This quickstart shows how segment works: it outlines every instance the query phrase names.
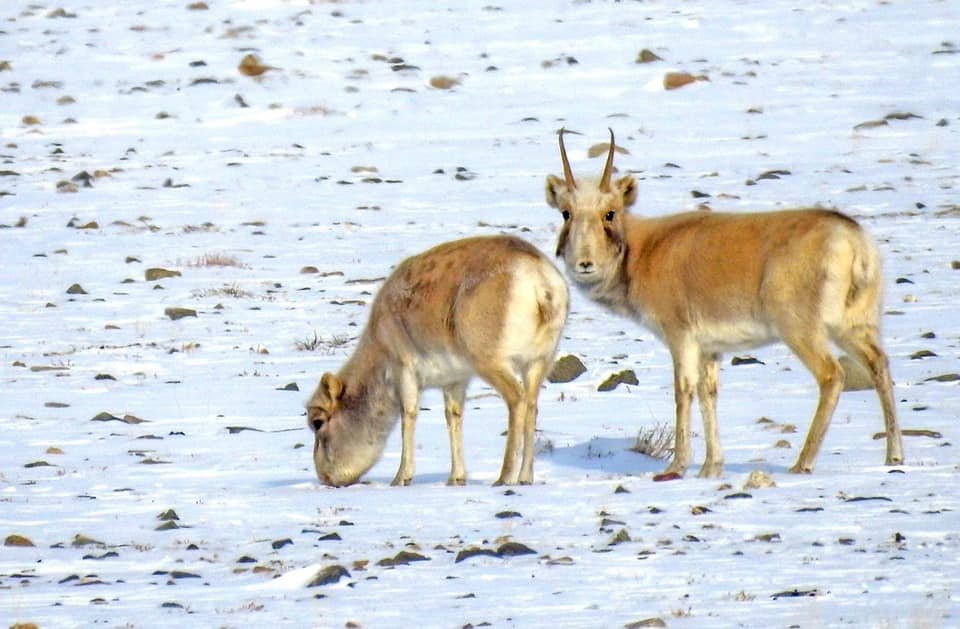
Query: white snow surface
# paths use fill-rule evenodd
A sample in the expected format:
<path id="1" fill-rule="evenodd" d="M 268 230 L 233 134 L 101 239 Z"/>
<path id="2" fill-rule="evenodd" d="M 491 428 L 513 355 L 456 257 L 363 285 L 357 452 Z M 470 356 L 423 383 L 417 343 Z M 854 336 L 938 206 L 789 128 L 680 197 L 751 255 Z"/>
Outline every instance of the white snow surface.
<path id="1" fill-rule="evenodd" d="M 960 279 L 960 107 L 960 5 L 952 0 L 531 2 L 208 0 L 204 9 L 184 0 L 54 3 L 6 0 L 0 8 L 0 499 L 0 537 L 23 536 L 34 544 L 0 549 L 0 625 L 263 627 L 621 627 L 653 618 L 671 627 L 960 627 L 960 531 L 957 434 Z M 673 423 L 672 374 L 666 349 L 636 323 L 607 313 L 576 292 L 559 353 L 580 356 L 589 371 L 571 383 L 546 385 L 541 394 L 535 485 L 495 489 L 506 425 L 503 402 L 479 380 L 471 386 L 464 423 L 469 485 L 446 487 L 449 459 L 441 395 L 427 392 L 417 429 L 417 474 L 410 488 L 388 486 L 399 462 L 399 430 L 363 483 L 344 489 L 324 488 L 315 477 L 303 405 L 323 371 L 336 371 L 355 346 L 378 282 L 399 260 L 442 241 L 477 234 L 514 233 L 552 253 L 560 218 L 543 200 L 544 176 L 561 171 L 555 133 L 562 126 L 583 133 L 566 139 L 575 173 L 597 174 L 603 162 L 586 154 L 612 127 L 623 149 L 616 165 L 641 181 L 637 213 L 656 216 L 698 206 L 742 212 L 818 204 L 842 207 L 874 234 L 884 255 L 886 311 L 883 321 L 902 427 L 935 435 L 905 437 L 906 464 L 886 468 L 879 405 L 873 391 L 844 393 L 813 475 L 789 475 L 815 407 L 816 384 L 782 345 L 753 352 L 763 364 L 722 367 L 719 412 L 727 465 L 723 479 L 652 482 L 666 463 L 629 451 L 639 432 Z M 506 540 L 525 544 L 532 555 L 456 559 L 461 550 L 499 548 Z M 607 374 L 634 368 L 640 384 L 597 392 Z M 672 69 L 708 78 L 668 92 L 661 80 Z M 306 587 L 318 572 L 335 565 L 349 572 L 334 584 Z M 248 52 L 272 68 L 254 79 L 237 71 Z M 769 473 L 777 487 L 742 490 L 753 470 Z M 407 565 L 378 565 L 403 550 L 427 558 Z M 83 171 L 98 175 L 72 193 L 57 188 Z M 151 266 L 181 271 L 182 276 L 146 282 Z M 170 320 L 169 307 L 194 308 L 198 316 Z M 449 90 L 429 86 L 441 74 L 460 81 Z M 664 60 L 635 63 L 644 47 Z M 101 413 L 144 420 L 91 421 Z M 169 509 L 178 528 L 159 530 Z M 695 458 L 704 453 L 695 416 Z"/>

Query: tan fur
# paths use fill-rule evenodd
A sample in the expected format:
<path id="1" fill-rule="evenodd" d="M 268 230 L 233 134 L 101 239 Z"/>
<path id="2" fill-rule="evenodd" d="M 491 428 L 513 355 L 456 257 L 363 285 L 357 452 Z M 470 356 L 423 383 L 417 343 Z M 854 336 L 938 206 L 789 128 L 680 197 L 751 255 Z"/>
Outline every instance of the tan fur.
<path id="1" fill-rule="evenodd" d="M 568 290 L 562 276 L 550 260 L 531 244 L 512 235 L 463 239 L 443 244 L 401 262 L 385 282 L 374 301 L 368 322 L 355 352 L 337 375 L 325 373 L 307 405 L 308 425 L 315 433 L 314 460 L 318 476 L 326 483 L 339 486 L 354 483 L 379 459 L 386 441 L 400 414 L 402 435 L 401 463 L 392 484 L 409 485 L 414 474 L 414 427 L 421 389 L 442 388 L 451 449 L 451 472 L 448 484 L 464 484 L 466 476 L 462 453 L 462 413 L 467 384 L 477 374 L 501 394 L 509 410 L 508 434 L 498 484 L 532 483 L 534 434 L 539 390 L 558 343 L 568 310 Z"/>
<path id="2" fill-rule="evenodd" d="M 815 208 L 744 214 L 689 212 L 657 218 L 643 218 L 628 213 L 636 198 L 636 180 L 628 175 L 611 182 L 609 161 L 600 180 L 574 180 L 565 162 L 565 177 L 547 176 L 546 202 L 562 212 L 565 220 L 558 239 L 557 255 L 563 257 L 570 277 L 588 296 L 621 314 L 641 321 L 667 345 L 673 358 L 676 407 L 676 436 L 674 458 L 664 474 L 683 475 L 691 461 L 690 408 L 696 390 L 704 425 L 706 454 L 700 477 L 718 477 L 723 471 L 723 458 L 715 416 L 720 356 L 726 351 L 747 349 L 782 340 L 815 376 L 819 387 L 819 401 L 806 441 L 791 472 L 811 472 L 844 383 L 844 374 L 830 347 L 831 341 L 868 369 L 880 399 L 887 435 L 887 465 L 903 463 L 901 436 L 896 418 L 888 360 L 882 348 L 879 330 L 882 279 L 878 249 L 859 223 L 835 210 Z"/>

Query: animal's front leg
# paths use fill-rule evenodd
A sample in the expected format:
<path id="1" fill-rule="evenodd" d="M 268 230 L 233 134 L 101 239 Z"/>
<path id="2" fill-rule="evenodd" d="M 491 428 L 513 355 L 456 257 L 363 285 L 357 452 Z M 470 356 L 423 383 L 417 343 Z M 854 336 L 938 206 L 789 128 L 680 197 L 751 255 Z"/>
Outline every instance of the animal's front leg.
<path id="1" fill-rule="evenodd" d="M 709 354 L 702 357 L 700 368 L 700 377 L 697 389 L 697 395 L 703 422 L 706 445 L 706 453 L 704 462 L 698 475 L 701 478 L 719 478 L 723 471 L 723 452 L 720 442 L 716 413 L 716 404 L 718 388 L 719 354 Z"/>
<path id="2" fill-rule="evenodd" d="M 448 485 L 466 485 L 466 474 L 463 454 L 462 435 L 462 415 L 467 383 L 458 383 L 447 387 L 443 391 L 444 395 L 445 411 L 451 454 L 451 472 L 447 482 Z"/>
<path id="3" fill-rule="evenodd" d="M 391 484 L 395 486 L 405 486 L 411 483 L 414 473 L 415 466 L 414 461 L 414 439 L 415 425 L 419 403 L 419 385 L 412 369 L 404 369 L 401 373 L 399 379 L 399 393 L 402 407 L 401 426 L 402 448 L 400 466 Z"/>
<path id="4" fill-rule="evenodd" d="M 672 478 L 681 477 L 685 474 L 692 458 L 692 447 L 690 439 L 690 417 L 694 391 L 698 385 L 699 367 L 699 352 L 695 345 L 690 344 L 672 351 L 674 362 L 674 377 L 676 416 L 674 453 L 673 460 L 663 473 L 655 476 L 653 480 L 668 480 Z"/>

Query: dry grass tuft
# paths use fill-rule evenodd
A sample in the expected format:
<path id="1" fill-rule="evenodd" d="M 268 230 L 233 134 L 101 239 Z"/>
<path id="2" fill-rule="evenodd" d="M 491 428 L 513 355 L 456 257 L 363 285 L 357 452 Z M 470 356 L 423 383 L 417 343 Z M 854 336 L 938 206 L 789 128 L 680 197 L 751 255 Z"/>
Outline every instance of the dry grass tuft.
<path id="1" fill-rule="evenodd" d="M 349 336 L 345 335 L 334 335 L 327 339 L 321 337 L 314 331 L 312 337 L 307 337 L 306 339 L 294 342 L 296 349 L 302 351 L 320 351 L 330 354 L 336 349 L 347 345 L 351 340 Z"/>
<path id="2" fill-rule="evenodd" d="M 667 459 L 673 454 L 674 432 L 673 428 L 667 425 L 659 424 L 653 427 L 641 430 L 638 434 L 635 443 L 629 450 L 641 454 L 657 459 Z"/>
<path id="3" fill-rule="evenodd" d="M 247 268 L 237 257 L 223 253 L 209 253 L 201 256 L 191 262 L 187 263 L 187 266 L 194 267 L 226 267 Z"/>

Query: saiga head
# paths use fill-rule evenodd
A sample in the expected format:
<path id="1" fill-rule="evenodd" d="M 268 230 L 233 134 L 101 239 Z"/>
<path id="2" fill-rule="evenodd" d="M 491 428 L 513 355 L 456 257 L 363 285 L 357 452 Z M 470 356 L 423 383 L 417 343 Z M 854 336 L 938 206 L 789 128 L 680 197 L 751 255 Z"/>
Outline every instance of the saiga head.
<path id="1" fill-rule="evenodd" d="M 564 175 L 563 179 L 549 174 L 546 180 L 546 200 L 549 205 L 560 210 L 564 221 L 558 239 L 556 254 L 563 257 L 569 274 L 580 285 L 591 285 L 609 279 L 619 268 L 624 252 L 625 214 L 636 199 L 636 180 L 629 174 L 612 182 L 613 160 L 615 148 L 614 135 L 611 128 L 609 152 L 601 178 L 575 180 L 568 161 L 564 145 L 565 129 L 560 128 L 559 143 Z"/>
<path id="2" fill-rule="evenodd" d="M 345 486 L 355 482 L 376 463 L 382 453 L 384 444 L 378 433 L 366 424 L 364 414 L 365 405 L 360 395 L 348 393 L 346 384 L 336 374 L 324 373 L 317 388 L 307 404 L 307 423 L 315 437 L 313 455 L 318 478 L 329 486 Z"/>

